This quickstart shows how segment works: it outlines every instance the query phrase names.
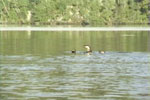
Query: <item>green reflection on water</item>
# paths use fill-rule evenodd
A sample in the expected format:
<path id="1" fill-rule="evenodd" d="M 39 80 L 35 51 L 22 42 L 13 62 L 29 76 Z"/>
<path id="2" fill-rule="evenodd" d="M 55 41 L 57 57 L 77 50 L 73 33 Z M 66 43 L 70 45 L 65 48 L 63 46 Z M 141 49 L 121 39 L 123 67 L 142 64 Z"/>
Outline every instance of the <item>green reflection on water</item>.
<path id="1" fill-rule="evenodd" d="M 9 32 L 0 32 L 0 54 L 9 55 L 24 54 L 43 55 L 55 55 L 64 53 L 65 51 L 69 51 L 75 49 L 78 51 L 84 51 L 83 45 L 87 44 L 91 46 L 93 51 L 103 50 L 107 51 L 111 51 L 130 52 L 146 52 L 149 50 L 148 43 L 150 41 L 148 37 L 149 37 L 149 33 L 147 32 L 38 32 L 32 31 L 34 32 L 28 31 L 22 31 L 24 32 L 17 31 L 13 32 L 11 31 Z"/>

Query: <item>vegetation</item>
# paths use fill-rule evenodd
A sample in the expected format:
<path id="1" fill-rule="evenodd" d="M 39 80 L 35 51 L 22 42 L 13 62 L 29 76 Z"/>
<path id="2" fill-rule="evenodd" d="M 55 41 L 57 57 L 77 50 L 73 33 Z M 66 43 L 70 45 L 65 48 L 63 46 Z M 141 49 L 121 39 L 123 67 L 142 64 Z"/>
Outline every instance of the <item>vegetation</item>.
<path id="1" fill-rule="evenodd" d="M 8 23 L 33 24 L 43 23 L 48 24 L 105 24 L 109 25 L 114 24 L 134 24 L 149 23 L 150 13 L 150 5 L 149 0 L 0 0 L 0 23 Z"/>

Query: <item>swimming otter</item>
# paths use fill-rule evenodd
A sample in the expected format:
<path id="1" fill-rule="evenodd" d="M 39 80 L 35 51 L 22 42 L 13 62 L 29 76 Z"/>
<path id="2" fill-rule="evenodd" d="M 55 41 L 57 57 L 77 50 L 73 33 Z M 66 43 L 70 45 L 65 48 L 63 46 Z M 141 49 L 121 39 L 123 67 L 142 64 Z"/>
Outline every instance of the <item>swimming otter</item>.
<path id="1" fill-rule="evenodd" d="M 106 52 L 103 51 L 99 51 L 99 53 L 104 54 Z"/>
<path id="2" fill-rule="evenodd" d="M 76 49 L 75 49 L 70 52 L 76 54 Z"/>
<path id="3" fill-rule="evenodd" d="M 88 45 L 84 45 L 84 46 L 86 49 L 86 53 L 92 53 L 91 47 Z"/>
<path id="4" fill-rule="evenodd" d="M 92 53 L 92 50 L 90 46 L 88 45 L 84 45 L 84 46 L 87 50 L 86 49 L 86 53 Z M 103 51 L 99 51 L 99 53 L 104 54 L 106 52 Z"/>
<path id="5" fill-rule="evenodd" d="M 84 46 L 86 49 L 86 53 L 91 54 L 92 52 L 92 50 L 90 46 L 88 45 L 84 45 Z M 71 51 L 71 53 L 76 54 L 76 49 L 75 49 Z M 99 53 L 104 54 L 106 52 L 102 51 L 99 51 Z"/>

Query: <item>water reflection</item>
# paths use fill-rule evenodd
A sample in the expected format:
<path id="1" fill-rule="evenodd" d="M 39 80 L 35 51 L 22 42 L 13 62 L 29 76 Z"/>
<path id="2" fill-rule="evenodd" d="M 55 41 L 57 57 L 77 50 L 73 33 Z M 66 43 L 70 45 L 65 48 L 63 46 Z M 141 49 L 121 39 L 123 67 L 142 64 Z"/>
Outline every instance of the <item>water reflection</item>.
<path id="1" fill-rule="evenodd" d="M 1 32 L 0 35 L 0 88 L 0 96 L 2 100 L 10 100 L 8 99 L 23 100 L 27 99 L 32 100 L 52 100 L 50 99 L 59 100 L 92 100 L 150 100 L 150 94 L 149 92 L 150 88 L 150 75 L 149 68 L 150 62 L 149 58 L 150 58 L 148 42 L 149 40 L 147 32 L 135 32 L 131 33 L 125 32 L 117 32 L 113 33 L 109 32 L 95 32 L 91 33 L 79 32 L 51 32 L 53 33 L 45 32 L 32 32 L 28 34 L 27 32 Z M 83 45 L 88 44 L 92 46 L 93 51 L 92 55 L 87 55 L 83 52 L 84 50 Z M 76 55 L 69 53 L 75 47 L 78 51 Z M 99 54 L 97 51 L 101 49 L 108 51 L 104 54 Z"/>
<path id="2" fill-rule="evenodd" d="M 99 50 L 111 51 L 130 52 L 138 51 L 147 52 L 149 51 L 148 46 L 149 36 L 148 32 L 1 32 L 0 35 L 0 53 L 3 54 L 29 54 L 40 55 L 38 54 L 45 55 L 54 54 L 54 55 L 58 54 L 62 54 L 65 51 L 70 51 L 74 49 L 78 51 L 84 51 L 83 45 L 90 45 L 94 51 Z"/>

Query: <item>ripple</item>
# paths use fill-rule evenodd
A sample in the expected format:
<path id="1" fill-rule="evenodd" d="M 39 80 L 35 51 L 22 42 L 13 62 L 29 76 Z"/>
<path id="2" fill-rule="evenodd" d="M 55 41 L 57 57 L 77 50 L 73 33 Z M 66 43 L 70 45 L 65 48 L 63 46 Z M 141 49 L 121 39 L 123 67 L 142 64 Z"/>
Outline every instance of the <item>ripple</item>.
<path id="1" fill-rule="evenodd" d="M 98 99 L 106 100 L 104 99 L 114 100 L 118 99 L 123 100 L 127 99 L 131 100 L 136 99 L 142 99 L 146 100 L 150 97 L 149 92 L 150 86 L 148 85 L 150 76 L 149 69 L 150 62 L 148 57 L 150 57 L 149 53 L 134 52 L 130 53 L 108 52 L 102 55 L 94 51 L 92 55 L 87 55 L 80 53 L 76 55 L 72 55 L 68 54 L 57 56 L 46 56 L 44 57 L 28 55 L 6 56 L 0 55 L 1 60 L 0 67 L 0 85 L 1 83 L 0 90 L 0 96 L 5 99 L 5 98 L 10 99 L 10 98 L 19 99 L 45 99 L 49 98 L 54 99 L 79 99 Z"/>

